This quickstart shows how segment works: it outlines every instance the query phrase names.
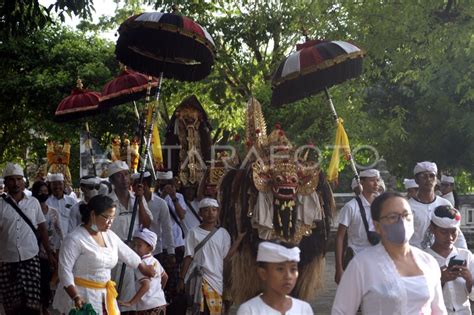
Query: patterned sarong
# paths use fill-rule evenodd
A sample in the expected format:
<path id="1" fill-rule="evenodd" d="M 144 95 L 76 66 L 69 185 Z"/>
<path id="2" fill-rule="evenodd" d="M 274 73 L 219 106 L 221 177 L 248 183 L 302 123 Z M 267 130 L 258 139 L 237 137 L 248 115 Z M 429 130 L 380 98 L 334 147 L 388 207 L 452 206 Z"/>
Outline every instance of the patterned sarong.
<path id="1" fill-rule="evenodd" d="M 204 301 L 205 301 L 210 313 L 210 315 L 220 315 L 222 312 L 222 304 L 223 306 L 222 296 L 217 293 L 209 284 L 205 279 L 203 279 L 202 284 L 203 297 L 202 301 L 200 305 L 200 312 L 204 312 Z"/>
<path id="2" fill-rule="evenodd" d="M 6 312 L 14 312 L 20 309 L 41 310 L 40 281 L 40 262 L 38 256 L 35 256 L 34 258 L 24 261 L 12 263 L 0 263 L 0 303 L 3 303 Z"/>
<path id="3" fill-rule="evenodd" d="M 164 305 L 152 309 L 139 311 L 136 313 L 139 315 L 166 315 L 166 305 Z"/>

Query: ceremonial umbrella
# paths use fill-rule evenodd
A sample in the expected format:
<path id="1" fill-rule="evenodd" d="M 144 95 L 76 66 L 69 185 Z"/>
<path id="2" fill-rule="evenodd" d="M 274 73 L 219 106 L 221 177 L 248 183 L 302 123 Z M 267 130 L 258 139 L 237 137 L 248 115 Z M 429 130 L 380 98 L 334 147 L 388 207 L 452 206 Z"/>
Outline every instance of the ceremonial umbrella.
<path id="1" fill-rule="evenodd" d="M 101 98 L 99 105 L 99 109 L 107 109 L 111 107 L 129 102 L 136 101 L 145 97 L 147 92 L 148 82 L 150 79 L 150 84 L 152 88 L 151 94 L 158 85 L 158 81 L 152 77 L 133 71 L 129 70 L 125 67 L 122 71 L 119 76 L 106 83 L 102 89 Z"/>
<path id="2" fill-rule="evenodd" d="M 215 57 L 215 45 L 207 30 L 189 18 L 173 13 L 145 12 L 131 17 L 121 24 L 118 31 L 120 36 L 117 42 L 115 51 L 117 59 L 126 65 L 137 71 L 159 77 L 162 73 L 165 78 L 171 78 L 181 81 L 198 81 L 203 79 L 210 73 Z"/>
<path id="3" fill-rule="evenodd" d="M 159 77 L 159 84 L 156 91 L 156 100 L 159 101 L 161 85 L 164 78 L 170 78 L 182 81 L 198 81 L 204 79 L 211 71 L 215 56 L 215 45 L 209 33 L 201 26 L 190 18 L 173 13 L 148 12 L 132 16 L 122 23 L 119 28 L 119 37 L 117 41 L 115 52 L 118 60 L 135 71 L 154 76 Z M 148 155 L 153 129 L 153 122 L 156 116 L 155 108 L 149 103 L 147 116 L 151 118 L 148 123 L 148 134 L 145 149 L 145 156 Z M 131 240 L 138 204 L 138 197 L 134 205 L 127 239 Z M 143 180 L 143 174 L 146 168 L 146 158 L 140 168 L 140 184 Z M 118 288 L 119 293 L 121 289 L 125 268 L 123 263 Z M 146 134 L 143 126 L 141 139 Z"/>
<path id="4" fill-rule="evenodd" d="M 76 88 L 73 89 L 70 95 L 63 99 L 58 106 L 55 113 L 55 120 L 59 122 L 66 122 L 82 118 L 88 116 L 98 114 L 98 107 L 100 100 L 100 93 L 88 90 L 83 88 L 82 80 L 78 79 Z M 86 145 L 89 149 L 93 165 L 94 176 L 96 176 L 95 164 L 90 132 L 87 120 L 85 123 L 87 139 Z"/>
<path id="5" fill-rule="evenodd" d="M 78 119 L 87 116 L 93 115 L 98 113 L 98 107 L 100 100 L 100 93 L 88 90 L 83 88 L 82 80 L 78 79 L 76 88 L 72 90 L 70 95 L 63 99 L 58 106 L 55 113 L 55 120 L 59 122 L 64 122 Z"/>
<path id="6" fill-rule="evenodd" d="M 311 40 L 297 46 L 297 51 L 281 62 L 272 79 L 272 93 L 271 106 L 278 106 L 294 102 L 305 98 L 324 90 L 329 102 L 331 110 L 338 127 L 336 134 L 336 148 L 332 157 L 328 173 L 328 180 L 333 181 L 337 180 L 337 167 L 339 159 L 339 148 L 343 149 L 347 160 L 351 161 L 351 166 L 358 181 L 358 173 L 351 155 L 348 139 L 341 120 L 338 116 L 329 93 L 328 88 L 358 76 L 362 73 L 362 60 L 364 53 L 360 48 L 351 43 L 343 41 L 331 41 Z"/>

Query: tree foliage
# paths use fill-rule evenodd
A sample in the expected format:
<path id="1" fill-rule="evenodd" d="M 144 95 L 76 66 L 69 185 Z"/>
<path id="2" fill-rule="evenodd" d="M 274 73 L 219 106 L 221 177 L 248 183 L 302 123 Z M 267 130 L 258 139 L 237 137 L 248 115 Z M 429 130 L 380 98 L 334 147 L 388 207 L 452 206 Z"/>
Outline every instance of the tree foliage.
<path id="1" fill-rule="evenodd" d="M 216 43 L 218 54 L 213 71 L 204 81 L 196 83 L 165 82 L 160 110 L 165 122 L 179 102 L 189 94 L 196 94 L 208 112 L 215 127 L 214 137 L 224 144 L 236 133 L 243 133 L 245 102 L 254 95 L 262 104 L 268 125 L 280 122 L 291 140 L 297 144 L 315 143 L 321 150 L 326 162 L 335 131 L 327 101 L 322 94 L 279 108 L 270 108 L 272 74 L 283 59 L 306 37 L 311 38 L 352 41 L 365 50 L 364 72 L 361 77 L 330 89 L 338 114 L 343 117 L 353 148 L 369 145 L 387 160 L 389 169 L 397 176 L 409 177 L 414 163 L 421 160 L 435 160 L 443 171 L 469 178 L 474 171 L 474 116 L 473 111 L 474 89 L 473 65 L 474 43 L 474 4 L 468 0 L 382 1 L 295 1 L 285 0 L 263 1 L 168 1 L 130 0 L 119 4 L 114 15 L 101 17 L 97 25 L 85 19 L 79 26 L 80 32 L 66 32 L 60 28 L 50 28 L 25 38 L 2 43 L 2 69 L 3 79 L 0 88 L 8 97 L 1 101 L 2 108 L 15 108 L 16 113 L 11 111 L 2 117 L 4 130 L 21 117 L 31 117 L 29 124 L 36 127 L 50 115 L 54 106 L 49 104 L 49 111 L 35 116 L 39 104 L 48 98 L 56 103 L 68 93 L 80 71 L 87 84 L 96 88 L 112 77 L 117 66 L 113 58 L 113 43 L 90 44 L 101 30 L 116 28 L 128 15 L 140 12 L 142 5 L 154 5 L 156 10 L 170 12 L 173 5 L 178 4 L 180 13 L 189 16 L 207 28 Z M 128 132 L 133 128 L 127 108 L 119 108 L 112 120 L 108 114 L 96 120 L 108 123 L 97 124 L 95 134 L 103 140 L 121 128 Z M 374 157 L 361 151 L 355 157 L 360 164 L 369 165 Z M 63 133 L 70 127 L 54 127 L 43 133 L 53 136 Z M 4 160 L 18 154 L 23 146 L 15 142 L 16 153 L 3 154 Z M 90 9 L 92 1 L 83 0 L 76 8 Z M 343 174 L 341 185 L 348 181 L 350 170 L 346 167 Z M 0 141 L 19 141 L 2 133 Z M 74 8 L 65 4 L 70 2 L 57 1 L 58 8 Z M 12 56 L 22 54 L 27 60 L 20 62 Z M 96 34 L 88 38 L 79 33 L 91 31 Z M 7 92 L 13 88 L 22 93 Z M 27 127 L 21 135 L 28 136 Z"/>

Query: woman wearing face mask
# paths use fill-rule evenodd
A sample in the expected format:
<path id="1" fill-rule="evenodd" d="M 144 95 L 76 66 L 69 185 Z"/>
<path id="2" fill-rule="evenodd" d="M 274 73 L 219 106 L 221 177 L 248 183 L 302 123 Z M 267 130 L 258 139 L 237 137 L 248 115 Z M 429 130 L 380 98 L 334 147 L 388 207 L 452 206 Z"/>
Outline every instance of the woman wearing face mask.
<path id="1" fill-rule="evenodd" d="M 125 262 L 129 268 L 137 268 L 146 276 L 153 277 L 155 273 L 153 266 L 148 266 L 142 263 L 140 257 L 121 240 L 110 228 L 115 217 L 115 206 L 113 200 L 109 197 L 100 195 L 91 198 L 88 203 L 81 206 L 82 224 L 66 237 L 62 245 L 59 257 L 59 273 L 60 285 L 56 293 L 53 304 L 54 308 L 67 315 L 72 308 L 80 309 L 86 303 L 90 303 L 97 314 L 120 315 L 116 300 L 117 293 L 115 289 L 115 284 L 111 279 L 111 269 L 117 264 L 118 260 Z"/>
<path id="2" fill-rule="evenodd" d="M 36 198 L 39 202 L 46 221 L 50 247 L 57 262 L 58 253 L 63 237 L 59 219 L 60 218 L 58 210 L 50 207 L 45 203 L 49 196 L 49 192 L 47 184 L 42 181 L 36 181 L 32 187 L 32 196 Z M 57 266 L 51 266 L 48 256 L 43 247 L 41 247 L 39 255 L 40 260 L 41 278 L 41 299 L 43 314 L 49 314 L 48 309 L 50 303 L 51 293 L 50 282 L 53 276 L 53 272 L 57 269 Z"/>
<path id="3" fill-rule="evenodd" d="M 437 263 L 433 257 L 417 248 L 409 245 L 408 241 L 414 233 L 412 212 L 408 203 L 399 193 L 384 193 L 376 198 L 371 205 L 371 214 L 376 230 L 380 234 L 381 241 L 378 245 L 364 250 L 351 261 L 343 275 L 337 290 L 331 314 L 356 314 L 358 307 L 362 303 L 362 314 L 447 314 L 442 295 L 440 279 L 441 274 Z"/>

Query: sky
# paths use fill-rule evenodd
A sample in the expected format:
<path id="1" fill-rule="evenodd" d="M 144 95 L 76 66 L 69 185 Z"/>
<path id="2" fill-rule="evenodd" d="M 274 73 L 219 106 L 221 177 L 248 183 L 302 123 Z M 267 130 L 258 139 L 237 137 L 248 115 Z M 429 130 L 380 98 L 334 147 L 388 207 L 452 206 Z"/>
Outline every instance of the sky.
<path id="1" fill-rule="evenodd" d="M 94 22 L 98 22 L 100 16 L 105 15 L 110 16 L 114 14 L 117 4 L 112 0 L 94 0 L 93 5 L 95 9 L 95 12 L 92 12 L 92 17 Z M 64 24 L 65 24 L 75 29 L 78 24 L 79 24 L 80 20 L 78 17 L 74 16 L 70 17 L 66 13 L 66 16 Z M 107 39 L 115 42 L 117 38 L 115 37 L 116 30 L 110 30 L 112 31 L 100 33 L 100 36 Z M 40 4 L 46 7 L 57 2 L 57 0 L 39 0 Z M 53 10 L 53 14 L 55 13 Z"/>

